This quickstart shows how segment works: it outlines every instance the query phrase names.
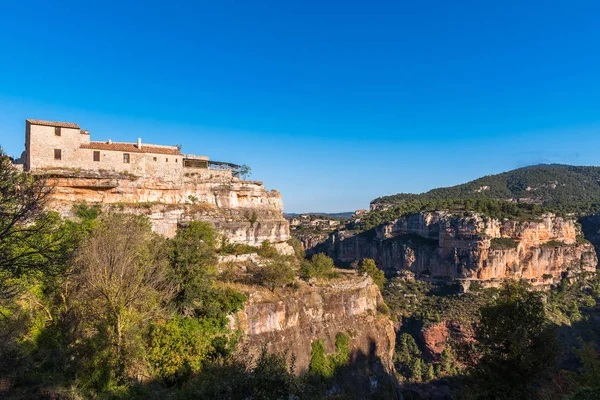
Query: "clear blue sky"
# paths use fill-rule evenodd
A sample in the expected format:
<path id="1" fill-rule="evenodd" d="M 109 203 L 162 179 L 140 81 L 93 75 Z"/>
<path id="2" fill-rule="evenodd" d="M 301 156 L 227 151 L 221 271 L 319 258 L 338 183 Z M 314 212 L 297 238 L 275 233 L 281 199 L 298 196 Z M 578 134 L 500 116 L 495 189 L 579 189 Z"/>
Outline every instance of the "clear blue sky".
<path id="1" fill-rule="evenodd" d="M 25 118 L 72 121 L 91 131 L 93 140 L 135 141 L 140 136 L 147 143 L 183 144 L 184 152 L 208 155 L 213 159 L 251 165 L 254 178 L 283 193 L 287 212 L 344 211 L 367 207 L 371 198 L 399 192 L 419 192 L 534 163 L 547 162 L 600 165 L 600 4 L 596 1 L 276 1 L 14 1 L 0 3 L 0 143 L 10 154 L 19 155 L 23 148 Z"/>

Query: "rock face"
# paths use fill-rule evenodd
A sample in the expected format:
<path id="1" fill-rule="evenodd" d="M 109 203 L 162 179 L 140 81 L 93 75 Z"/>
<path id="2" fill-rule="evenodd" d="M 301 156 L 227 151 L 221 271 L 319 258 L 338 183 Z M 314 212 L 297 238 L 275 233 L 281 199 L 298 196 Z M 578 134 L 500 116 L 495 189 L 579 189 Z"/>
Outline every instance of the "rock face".
<path id="1" fill-rule="evenodd" d="M 101 171 L 85 171 L 69 170 L 45 171 L 54 187 L 51 206 L 65 217 L 74 217 L 73 205 L 80 203 L 97 204 L 106 209 L 116 209 L 120 211 L 148 215 L 153 224 L 154 230 L 168 237 L 173 237 L 178 226 L 192 220 L 204 220 L 210 222 L 232 242 L 259 245 L 266 240 L 272 243 L 283 245 L 289 238 L 289 223 L 282 217 L 283 203 L 280 193 L 276 191 L 267 191 L 260 181 L 246 181 L 233 176 L 231 171 L 203 169 L 191 174 L 186 174 L 181 182 L 137 177 L 130 174 Z"/>
<path id="2" fill-rule="evenodd" d="M 301 373 L 307 370 L 311 359 L 311 342 L 323 339 L 326 353 L 333 353 L 335 349 L 335 338 L 338 333 L 344 333 L 350 337 L 351 359 L 366 356 L 373 361 L 378 361 L 388 373 L 393 370 L 392 358 L 395 345 L 395 333 L 392 323 L 387 316 L 377 313 L 377 307 L 384 302 L 378 288 L 369 277 L 354 276 L 343 280 L 336 279 L 326 284 L 312 285 L 302 285 L 299 289 L 280 296 L 254 291 L 248 293 L 249 299 L 244 309 L 230 317 L 230 329 L 242 331 L 242 349 L 246 354 L 258 355 L 265 343 L 269 352 L 280 353 L 286 351 L 294 354 L 296 358 L 296 372 Z"/>
<path id="3" fill-rule="evenodd" d="M 580 240 L 581 231 L 575 221 L 546 214 L 536 221 L 502 221 L 485 218 L 477 214 L 460 215 L 443 212 L 421 212 L 382 225 L 371 231 L 358 234 L 350 231 L 339 231 L 330 236 L 328 241 L 315 250 L 325 252 L 338 261 L 347 262 L 372 257 L 388 276 L 393 276 L 404 270 L 409 270 L 426 279 L 455 279 L 488 283 L 507 278 L 522 278 L 538 285 L 547 285 L 557 280 L 568 270 L 594 272 L 598 261 L 593 247 L 590 243 Z"/>

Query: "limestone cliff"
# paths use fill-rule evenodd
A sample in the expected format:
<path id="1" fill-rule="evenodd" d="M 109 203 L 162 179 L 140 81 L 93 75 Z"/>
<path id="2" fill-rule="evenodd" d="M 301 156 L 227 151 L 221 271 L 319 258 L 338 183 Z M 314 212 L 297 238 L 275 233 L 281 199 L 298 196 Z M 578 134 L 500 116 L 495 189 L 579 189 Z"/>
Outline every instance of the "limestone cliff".
<path id="1" fill-rule="evenodd" d="M 247 290 L 249 299 L 244 309 L 230 317 L 230 329 L 242 331 L 242 348 L 244 353 L 257 355 L 265 343 L 270 352 L 281 352 L 288 351 L 296 356 L 296 372 L 301 373 L 307 370 L 311 357 L 311 342 L 323 339 L 326 352 L 335 352 L 335 338 L 338 333 L 345 333 L 350 337 L 351 359 L 365 355 L 373 362 L 378 362 L 388 372 L 393 370 L 392 358 L 395 345 L 395 334 L 392 323 L 386 315 L 378 313 L 378 307 L 384 303 L 378 288 L 369 277 L 350 275 L 323 283 L 309 284 L 300 283 L 299 288 L 275 294 L 267 291 L 258 291 L 254 288 Z"/>
<path id="2" fill-rule="evenodd" d="M 178 226 L 192 220 L 204 220 L 210 222 L 232 242 L 259 245 L 265 240 L 282 246 L 289 238 L 289 224 L 283 217 L 283 203 L 280 193 L 276 191 L 267 191 L 262 182 L 242 180 L 232 175 L 231 171 L 203 169 L 186 175 L 181 180 L 171 180 L 142 178 L 130 174 L 111 171 L 85 171 L 64 169 L 43 171 L 49 178 L 50 182 L 54 187 L 51 206 L 65 216 L 74 217 L 73 205 L 80 203 L 97 204 L 106 209 L 116 209 L 121 211 L 148 215 L 156 231 L 169 237 L 174 235 Z"/>
<path id="3" fill-rule="evenodd" d="M 552 214 L 546 214 L 534 221 L 498 220 L 486 218 L 478 214 L 456 214 L 439 211 L 435 212 L 422 212 L 398 219 L 382 225 L 369 232 L 357 233 L 350 231 L 339 231 L 331 235 L 325 244 L 312 251 L 324 251 L 338 261 L 349 262 L 364 258 L 373 258 L 388 275 L 394 275 L 403 270 L 409 270 L 426 279 L 451 278 L 468 281 L 494 282 L 506 278 L 523 278 L 534 284 L 546 285 L 556 281 L 568 270 L 582 270 L 594 272 L 598 262 L 592 244 L 582 240 L 580 228 L 575 221 L 558 217 Z"/>

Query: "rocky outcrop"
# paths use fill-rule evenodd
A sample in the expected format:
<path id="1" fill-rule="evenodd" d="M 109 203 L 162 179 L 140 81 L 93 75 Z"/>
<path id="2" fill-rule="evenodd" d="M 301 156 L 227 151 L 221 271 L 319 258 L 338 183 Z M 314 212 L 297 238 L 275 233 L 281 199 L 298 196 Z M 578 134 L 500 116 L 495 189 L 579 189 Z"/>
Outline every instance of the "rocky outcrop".
<path id="1" fill-rule="evenodd" d="M 241 349 L 245 354 L 258 355 L 265 343 L 268 351 L 279 353 L 287 351 L 295 355 L 297 374 L 307 370 L 311 357 L 311 342 L 323 339 L 326 352 L 335 352 L 335 338 L 338 333 L 344 333 L 350 337 L 351 359 L 363 356 L 380 363 L 388 372 L 393 370 L 392 358 L 395 344 L 395 331 L 389 318 L 377 311 L 383 300 L 378 288 L 369 277 L 350 275 L 320 284 L 300 284 L 300 288 L 276 295 L 267 291 L 247 290 L 249 299 L 244 309 L 230 317 L 230 329 L 242 331 Z"/>
<path id="2" fill-rule="evenodd" d="M 292 236 L 300 241 L 304 250 L 309 254 L 312 254 L 312 251 L 327 241 L 331 232 L 314 232 L 308 233 L 296 231 L 292 231 Z"/>
<path id="3" fill-rule="evenodd" d="M 171 181 L 136 177 L 130 174 L 102 171 L 56 170 L 45 172 L 54 188 L 52 196 L 51 207 L 66 217 L 74 217 L 74 205 L 80 203 L 97 204 L 106 209 L 114 209 L 125 212 L 148 215 L 153 224 L 154 230 L 168 237 L 173 237 L 178 226 L 193 220 L 209 221 L 232 242 L 259 245 L 265 240 L 282 246 L 289 238 L 289 224 L 283 217 L 283 203 L 280 193 L 276 191 L 267 191 L 261 182 L 243 180 L 233 176 L 230 170 L 199 169 L 192 174 L 186 174 L 181 181 Z"/>
<path id="4" fill-rule="evenodd" d="M 389 277 L 405 270 L 413 271 L 421 279 L 453 279 L 491 283 L 507 278 L 523 278 L 537 285 L 547 285 L 556 281 L 569 271 L 585 271 L 594 272 L 598 261 L 592 245 L 582 240 L 580 228 L 575 221 L 547 214 L 536 220 L 525 221 L 489 219 L 477 214 L 457 214 L 440 212 L 423 212 L 404 217 L 382 225 L 369 232 L 338 231 L 330 236 L 326 243 L 318 248 L 340 262 L 351 262 L 358 259 L 373 258 Z"/>

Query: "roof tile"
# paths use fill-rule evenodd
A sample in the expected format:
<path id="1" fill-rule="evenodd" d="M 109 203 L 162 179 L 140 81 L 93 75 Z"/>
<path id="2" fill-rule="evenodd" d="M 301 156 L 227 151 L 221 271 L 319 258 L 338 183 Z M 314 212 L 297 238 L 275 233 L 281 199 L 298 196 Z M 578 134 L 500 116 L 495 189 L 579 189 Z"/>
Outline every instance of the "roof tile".
<path id="1" fill-rule="evenodd" d="M 60 127 L 69 128 L 80 129 L 79 125 L 75 123 L 67 122 L 57 122 L 41 120 L 37 120 L 27 119 L 26 121 L 30 123 L 30 124 L 46 126 Z"/>
<path id="2" fill-rule="evenodd" d="M 84 144 L 79 147 L 86 149 L 118 151 L 134 153 L 143 153 L 162 154 L 184 156 L 176 147 L 167 147 L 148 145 L 143 145 L 141 149 L 138 149 L 137 145 L 132 143 L 117 143 L 95 142 L 90 142 L 90 144 Z"/>

